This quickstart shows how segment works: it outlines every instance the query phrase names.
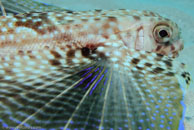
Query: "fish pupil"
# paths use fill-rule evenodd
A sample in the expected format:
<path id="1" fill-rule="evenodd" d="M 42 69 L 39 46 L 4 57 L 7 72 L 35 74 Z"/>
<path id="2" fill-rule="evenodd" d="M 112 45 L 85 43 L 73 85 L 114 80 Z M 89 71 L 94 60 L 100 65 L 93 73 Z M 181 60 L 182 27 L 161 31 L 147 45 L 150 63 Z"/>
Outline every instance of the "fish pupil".
<path id="1" fill-rule="evenodd" d="M 166 30 L 161 30 L 159 33 L 159 34 L 161 37 L 165 37 L 169 35 L 168 34 Z"/>
<path id="2" fill-rule="evenodd" d="M 83 47 L 81 50 L 83 56 L 88 56 L 90 53 L 90 49 L 86 47 Z"/>

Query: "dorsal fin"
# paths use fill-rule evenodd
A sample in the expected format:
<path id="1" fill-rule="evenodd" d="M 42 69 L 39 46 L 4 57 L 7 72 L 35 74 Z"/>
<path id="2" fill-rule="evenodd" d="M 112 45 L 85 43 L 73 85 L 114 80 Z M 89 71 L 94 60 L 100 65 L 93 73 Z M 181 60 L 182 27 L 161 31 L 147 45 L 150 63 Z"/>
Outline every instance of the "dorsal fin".
<path id="1" fill-rule="evenodd" d="M 15 14 L 21 13 L 32 12 L 39 12 L 56 11 L 66 11 L 66 9 L 62 8 L 52 5 L 46 3 L 38 2 L 34 0 L 1 0 L 4 7 L 7 13 L 10 14 L 8 13 Z M 0 12 L 0 15 L 2 15 L 2 12 Z"/>

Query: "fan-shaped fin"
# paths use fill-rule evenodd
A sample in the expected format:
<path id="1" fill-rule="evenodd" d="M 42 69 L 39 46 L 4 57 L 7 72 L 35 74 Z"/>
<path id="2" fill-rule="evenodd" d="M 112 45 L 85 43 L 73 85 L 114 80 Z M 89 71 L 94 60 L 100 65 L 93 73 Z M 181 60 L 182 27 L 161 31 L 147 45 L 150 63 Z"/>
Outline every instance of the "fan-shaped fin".
<path id="1" fill-rule="evenodd" d="M 144 53 L 130 51 L 131 57 L 124 60 L 128 62 L 128 67 L 122 65 L 122 62 L 118 65 L 107 58 L 100 58 L 85 57 L 85 60 L 75 61 L 75 59 L 67 57 L 60 57 L 53 59 L 46 59 L 40 50 L 38 53 L 43 59 L 36 57 L 30 60 L 25 64 L 26 60 L 21 58 L 16 58 L 9 61 L 8 58 L 1 59 L 0 64 L 0 124 L 2 128 L 14 127 L 16 129 L 34 128 L 58 130 L 79 129 L 89 130 L 94 129 L 104 130 L 111 129 L 150 130 L 154 130 L 158 129 L 163 130 L 169 129 L 171 130 L 178 129 L 183 127 L 182 118 L 184 115 L 183 92 L 179 82 L 176 77 L 177 73 L 173 65 L 173 60 L 153 53 L 143 52 Z M 144 62 L 141 62 L 141 57 L 144 57 Z M 152 59 L 159 60 L 151 63 Z M 144 63 L 144 69 L 140 66 Z M 161 66 L 160 62 L 165 63 Z M 58 54 L 51 52 L 56 56 Z M 133 53 L 141 54 L 139 56 Z"/>
<path id="2" fill-rule="evenodd" d="M 35 12 L 39 12 L 56 11 L 70 11 L 53 5 L 48 5 L 50 4 L 38 2 L 34 0 L 1 0 L 4 7 L 7 13 L 18 14 L 18 13 Z"/>

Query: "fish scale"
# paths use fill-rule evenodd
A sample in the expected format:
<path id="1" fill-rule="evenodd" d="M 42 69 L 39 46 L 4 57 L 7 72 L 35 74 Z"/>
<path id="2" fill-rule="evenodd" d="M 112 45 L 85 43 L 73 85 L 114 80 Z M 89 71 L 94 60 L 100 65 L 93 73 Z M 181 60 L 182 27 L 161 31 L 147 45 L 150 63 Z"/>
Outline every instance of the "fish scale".
<path id="1" fill-rule="evenodd" d="M 134 130 L 141 129 L 146 130 L 165 129 L 183 129 L 184 106 L 184 93 L 182 83 L 179 82 L 178 77 L 184 78 L 188 86 L 190 80 L 189 73 L 185 71 L 183 64 L 177 62 L 174 58 L 183 47 L 179 34 L 178 28 L 175 23 L 152 12 L 146 11 L 114 10 L 93 10 L 95 11 L 75 12 L 71 12 L 67 11 L 61 12 L 26 13 L 13 16 L 2 16 L 0 19 L 0 47 L 1 51 L 0 56 L 0 124 L 2 128 L 25 129 L 61 129 L 65 130 L 72 129 L 129 129 Z M 158 32 L 162 28 L 170 34 L 169 38 L 164 39 L 158 36 Z M 143 37 L 142 41 L 139 37 Z"/>

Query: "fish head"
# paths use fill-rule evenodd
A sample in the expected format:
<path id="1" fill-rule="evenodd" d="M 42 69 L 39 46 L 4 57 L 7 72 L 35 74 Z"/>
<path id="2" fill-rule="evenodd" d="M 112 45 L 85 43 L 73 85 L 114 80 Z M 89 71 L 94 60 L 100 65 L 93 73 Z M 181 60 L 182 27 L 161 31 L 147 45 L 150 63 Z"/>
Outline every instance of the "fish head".
<path id="1" fill-rule="evenodd" d="M 129 28 L 125 28 L 125 30 L 121 33 L 125 33 L 125 35 L 121 36 L 123 40 L 127 47 L 132 48 L 138 50 L 142 50 L 150 52 L 154 52 L 159 54 L 168 56 L 173 58 L 177 57 L 179 52 L 183 49 L 183 41 L 180 36 L 180 30 L 176 23 L 170 20 L 159 15 L 159 14 L 147 11 L 143 11 L 140 15 L 140 12 L 137 17 L 137 14 L 136 16 L 132 15 L 135 20 L 136 21 L 130 22 L 128 24 Z M 127 23 L 126 22 L 125 27 L 127 27 Z"/>

